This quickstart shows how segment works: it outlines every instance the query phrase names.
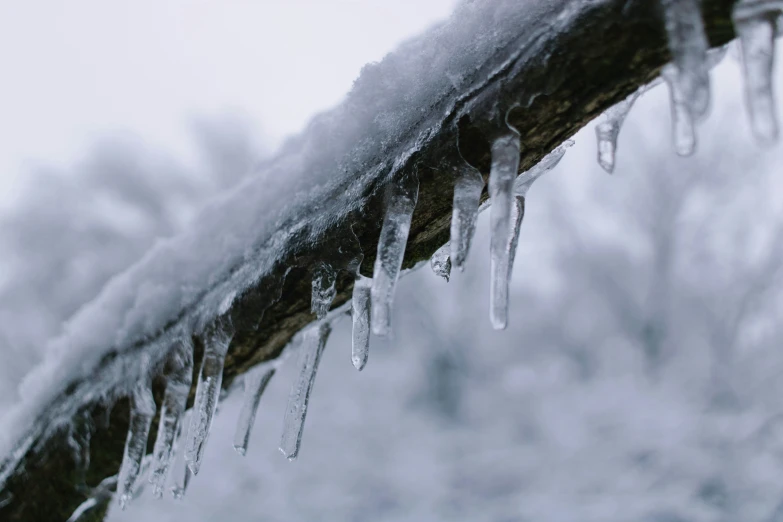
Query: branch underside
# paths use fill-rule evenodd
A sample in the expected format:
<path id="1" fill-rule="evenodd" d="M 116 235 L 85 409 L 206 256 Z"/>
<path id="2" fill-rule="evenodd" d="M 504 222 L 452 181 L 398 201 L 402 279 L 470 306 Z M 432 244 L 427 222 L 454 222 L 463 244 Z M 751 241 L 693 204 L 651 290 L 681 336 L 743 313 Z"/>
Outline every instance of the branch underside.
<path id="1" fill-rule="evenodd" d="M 546 58 L 528 60 L 523 68 L 502 70 L 500 97 L 512 92 L 537 92 L 528 105 L 515 108 L 509 114 L 509 123 L 520 132 L 522 145 L 520 171 L 525 171 L 601 113 L 659 75 L 660 69 L 670 58 L 658 2 L 645 0 L 596 1 L 593 7 L 583 9 L 580 20 L 566 33 L 545 35 Z M 329 245 L 358 241 L 364 256 L 361 273 L 371 276 L 384 210 L 382 187 L 377 186 L 364 207 L 322 234 L 322 244 L 309 245 L 289 254 L 257 286 L 235 300 L 230 315 L 237 330 L 224 364 L 224 387 L 258 363 L 278 357 L 295 334 L 316 318 L 311 311 L 311 270 L 317 261 L 329 260 Z M 0 494 L 0 521 L 66 520 L 89 495 L 89 487 L 118 472 L 128 429 L 129 403 L 123 399 L 110 406 L 97 400 L 85 406 L 75 423 L 86 423 L 92 431 L 89 466 L 85 472 L 75 458 L 67 433 L 52 437 L 28 451 Z M 454 182 L 451 172 L 441 168 L 443 158 L 453 153 L 457 134 L 447 129 L 422 146 L 405 168 L 417 170 L 420 186 L 403 265 L 406 269 L 428 258 L 448 240 Z M 487 178 L 489 173 L 491 137 L 483 123 L 465 115 L 457 123 L 461 154 Z M 735 38 L 730 13 L 735 0 L 703 0 L 702 7 L 710 45 L 719 46 Z M 334 309 L 350 299 L 355 276 L 343 270 L 338 277 Z M 107 509 L 105 504 L 89 512 L 82 520 L 102 520 Z M 160 378 L 154 384 L 154 395 L 159 405 L 164 392 Z M 196 362 L 202 357 L 203 345 L 194 337 Z M 269 294 L 279 291 L 280 299 L 267 308 Z M 155 419 L 149 440 L 148 453 L 158 425 Z"/>

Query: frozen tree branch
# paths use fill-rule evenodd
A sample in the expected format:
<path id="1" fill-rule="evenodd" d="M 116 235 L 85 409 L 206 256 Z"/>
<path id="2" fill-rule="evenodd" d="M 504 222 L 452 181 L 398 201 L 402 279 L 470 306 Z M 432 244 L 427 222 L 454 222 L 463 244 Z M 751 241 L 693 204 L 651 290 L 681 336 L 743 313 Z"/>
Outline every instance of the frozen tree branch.
<path id="1" fill-rule="evenodd" d="M 553 0 L 533 9 L 534 2 L 518 2 L 519 9 L 529 11 L 518 25 L 519 34 L 494 51 L 492 63 L 478 64 L 478 69 L 461 71 L 462 78 L 452 80 L 453 88 L 427 107 L 413 107 L 430 116 L 405 119 L 399 142 L 383 143 L 371 152 L 361 152 L 361 142 L 353 145 L 351 158 L 344 158 L 342 175 L 348 180 L 369 179 L 360 192 L 360 205 L 336 220 L 321 207 L 313 207 L 304 226 L 308 233 L 290 235 L 284 252 L 254 284 L 234 299 L 224 317 L 230 318 L 235 332 L 225 359 L 223 387 L 260 362 L 278 357 L 293 336 L 316 317 L 311 311 L 312 271 L 320 263 L 327 263 L 339 271 L 333 308 L 350 300 L 354 277 L 347 269 L 359 253 L 364 254 L 360 272 L 370 277 L 383 218 L 384 190 L 390 179 L 417 172 L 419 181 L 418 200 L 402 267 L 410 267 L 428 258 L 448 240 L 454 183 L 453 173 L 443 167 L 443 159 L 452 156 L 457 140 L 463 157 L 488 179 L 491 147 L 498 131 L 492 108 L 508 108 L 508 123 L 518 131 L 521 143 L 520 171 L 525 171 L 601 113 L 659 75 L 661 67 L 670 60 L 663 18 L 658 2 L 647 0 Z M 22 459 L 9 459 L 5 465 L 10 476 L 0 494 L 0 519 L 7 521 L 66 520 L 89 496 L 89 488 L 118 472 L 128 427 L 129 402 L 112 399 L 128 394 L 126 389 L 115 390 L 109 401 L 104 390 L 91 394 L 89 378 L 71 381 L 38 417 L 38 429 L 31 432 L 31 445 L 16 446 Z M 730 14 L 734 0 L 702 0 L 702 10 L 711 46 L 723 45 L 734 37 Z M 330 124 L 328 115 L 318 121 L 319 130 L 291 143 L 268 166 L 274 174 L 285 175 L 287 166 L 297 166 L 300 147 L 313 138 L 325 140 L 346 130 Z M 113 370 L 120 359 L 140 354 L 151 341 L 150 335 L 140 335 L 125 346 L 106 351 L 92 374 L 97 378 Z M 90 460 L 86 471 L 67 429 L 52 436 L 50 423 L 61 422 L 63 414 L 71 418 L 70 432 L 90 433 Z M 364 71 L 359 83 L 380 74 L 393 78 L 396 59 L 415 48 L 406 44 L 394 57 Z M 479 42 L 497 21 L 487 20 L 484 26 L 467 25 L 468 38 Z M 102 520 L 108 499 L 102 494 L 98 507 L 86 513 L 82 520 Z M 185 306 L 170 319 L 162 320 L 164 333 L 192 312 Z M 395 91 L 413 96 L 419 85 L 404 76 Z M 86 398 L 76 412 L 62 405 L 77 393 Z M 163 383 L 157 378 L 152 387 L 158 406 L 163 398 Z M 196 369 L 205 349 L 199 338 L 194 335 Z M 454 50 L 446 47 L 423 50 L 441 58 Z M 153 423 L 148 453 L 157 428 L 157 418 Z M 215 248 L 220 248 L 220 238 L 215 237 Z M 385 166 L 370 173 L 376 164 Z"/>

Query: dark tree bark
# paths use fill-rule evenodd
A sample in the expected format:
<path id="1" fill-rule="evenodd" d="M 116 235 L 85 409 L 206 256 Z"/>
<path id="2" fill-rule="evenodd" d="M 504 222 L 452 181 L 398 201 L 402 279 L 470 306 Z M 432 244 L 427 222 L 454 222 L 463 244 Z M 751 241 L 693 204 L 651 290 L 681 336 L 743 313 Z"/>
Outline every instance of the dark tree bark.
<path id="1" fill-rule="evenodd" d="M 657 76 L 662 66 L 670 60 L 658 4 L 655 0 L 608 0 L 583 9 L 579 22 L 566 34 L 551 34 L 544 43 L 550 54 L 533 59 L 517 70 L 510 67 L 499 75 L 504 87 L 500 94 L 516 89 L 540 92 L 527 107 L 510 112 L 510 124 L 520 131 L 522 141 L 521 170 L 526 170 L 602 112 Z M 129 403 L 124 399 L 111 407 L 99 402 L 85 404 L 79 420 L 91 430 L 89 469 L 81 471 L 65 434 L 50 438 L 28 451 L 0 494 L 0 521 L 64 521 L 87 498 L 86 489 L 119 471 L 128 424 Z M 224 386 L 259 362 L 276 358 L 295 333 L 315 319 L 310 310 L 310 270 L 314 260 L 322 259 L 326 245 L 338 241 L 355 241 L 344 223 L 324 233 L 322 245 L 297 249 L 255 288 L 236 300 L 230 313 L 237 330 L 225 363 Z M 449 239 L 453 181 L 450 172 L 439 170 L 440 160 L 454 149 L 455 133 L 444 132 L 425 143 L 407 168 L 417 168 L 421 186 L 403 266 L 410 267 L 427 258 Z M 352 217 L 353 230 L 365 255 L 361 272 L 371 275 L 383 212 L 382 187 L 376 186 L 364 209 Z M 459 145 L 463 155 L 487 177 L 489 170 L 489 137 L 485 126 L 464 116 L 459 123 Z M 703 0 L 703 11 L 711 46 L 723 45 L 734 37 L 730 14 L 734 0 Z M 350 299 L 354 277 L 343 271 L 338 279 L 335 307 Z M 279 300 L 265 311 L 265 298 L 284 280 Z M 105 503 L 89 513 L 85 520 L 102 520 L 106 511 Z M 159 404 L 162 394 L 161 383 L 156 381 L 155 394 Z M 196 368 L 204 349 L 196 342 Z M 150 437 L 150 448 L 155 436 L 156 419 Z"/>

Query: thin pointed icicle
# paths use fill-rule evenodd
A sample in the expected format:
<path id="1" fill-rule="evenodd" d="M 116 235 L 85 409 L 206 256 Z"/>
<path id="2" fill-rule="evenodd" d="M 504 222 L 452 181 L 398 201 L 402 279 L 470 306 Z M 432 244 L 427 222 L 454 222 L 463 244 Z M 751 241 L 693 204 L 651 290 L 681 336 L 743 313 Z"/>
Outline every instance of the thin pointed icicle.
<path id="1" fill-rule="evenodd" d="M 325 263 L 320 263 L 314 271 L 312 281 L 311 311 L 316 315 L 317 319 L 323 319 L 327 314 L 336 295 L 336 274 L 333 268 L 329 265 Z"/>
<path id="2" fill-rule="evenodd" d="M 261 364 L 246 374 L 244 378 L 244 397 L 241 411 L 236 428 L 233 445 L 236 452 L 242 456 L 246 456 L 250 436 L 255 420 L 258 407 L 262 396 L 269 382 L 276 372 L 276 368 L 270 364 Z"/>
<path id="3" fill-rule="evenodd" d="M 157 436 L 153 452 L 154 461 L 150 481 L 153 487 L 153 496 L 160 499 L 162 496 L 173 454 L 174 441 L 181 429 L 181 421 L 192 382 L 193 360 L 193 346 L 190 336 L 186 335 L 177 341 L 169 360 L 169 372 L 166 378 L 166 383 Z"/>
<path id="4" fill-rule="evenodd" d="M 450 243 L 447 243 L 436 251 L 431 258 L 430 262 L 431 268 L 436 275 L 443 278 L 448 282 L 450 278 L 452 265 L 450 255 L 451 251 L 451 247 Z"/>
<path id="5" fill-rule="evenodd" d="M 124 510 L 134 494 L 134 488 L 142 466 L 142 460 L 146 452 L 147 442 L 151 423 L 156 411 L 156 407 L 151 388 L 151 378 L 147 373 L 147 364 L 143 364 L 143 377 L 141 382 L 135 386 L 131 399 L 131 406 L 129 426 L 117 487 L 120 507 Z"/>
<path id="6" fill-rule="evenodd" d="M 696 138 L 693 118 L 684 98 L 684 94 L 681 90 L 681 84 L 677 81 L 678 71 L 672 64 L 668 64 L 662 68 L 662 75 L 669 88 L 670 94 L 673 132 L 675 149 L 680 156 L 689 156 L 694 153 L 696 146 Z"/>
<path id="7" fill-rule="evenodd" d="M 709 47 L 704 27 L 699 0 L 661 0 L 664 11 L 665 24 L 672 60 L 677 73 L 673 78 L 682 97 L 682 101 L 694 121 L 699 121 L 709 112 L 710 98 L 709 71 L 707 64 L 707 51 Z"/>
<path id="8" fill-rule="evenodd" d="M 360 371 L 365 367 L 368 360 L 369 348 L 370 326 L 370 296 L 372 283 L 372 279 L 359 275 L 354 283 L 351 309 L 352 321 L 352 352 L 351 357 L 353 366 Z"/>
<path id="9" fill-rule="evenodd" d="M 290 460 L 295 460 L 299 452 L 309 401 L 320 360 L 331 330 L 330 324 L 323 322 L 305 331 L 299 360 L 300 372 L 296 382 L 291 390 L 285 414 L 283 432 L 279 450 Z"/>
<path id="10" fill-rule="evenodd" d="M 391 183 L 388 188 L 385 214 L 379 241 L 374 268 L 371 292 L 372 308 L 372 330 L 377 335 L 387 335 L 391 329 L 391 314 L 396 286 L 403 260 L 413 214 L 418 197 L 418 179 L 416 174 L 408 173 L 398 180 Z"/>
<path id="11" fill-rule="evenodd" d="M 210 329 L 204 340 L 204 354 L 198 378 L 196 393 L 186 444 L 185 458 L 193 475 L 198 474 L 214 416 L 217 408 L 221 388 L 223 369 L 226 354 L 233 335 L 232 329 L 218 322 Z"/>
<path id="12" fill-rule="evenodd" d="M 615 166 L 617 143 L 618 137 L 623 123 L 634 104 L 643 92 L 641 88 L 624 100 L 612 107 L 604 113 L 605 120 L 597 125 L 596 129 L 596 133 L 598 144 L 598 163 L 609 174 L 613 173 Z"/>
<path id="13" fill-rule="evenodd" d="M 745 96 L 753 133 L 759 143 L 767 146 L 776 142 L 779 134 L 772 76 L 774 60 L 776 18 L 780 16 L 783 2 L 766 0 L 745 0 L 735 4 L 733 14 L 734 27 L 739 37 L 742 57 Z"/>
<path id="14" fill-rule="evenodd" d="M 513 186 L 518 173 L 520 157 L 520 141 L 518 133 L 511 132 L 497 139 L 492 143 L 492 160 L 489 184 L 491 203 L 491 262 L 490 317 L 494 329 L 505 329 L 507 324 L 509 280 L 509 257 L 508 246 L 512 233 L 512 217 L 514 201 Z"/>
<path id="15" fill-rule="evenodd" d="M 479 171 L 470 165 L 460 157 L 457 164 L 453 168 L 455 176 L 455 183 L 453 201 L 453 209 L 450 233 L 450 256 L 452 264 L 462 271 L 469 252 L 472 239 L 474 235 L 478 216 L 481 193 L 485 182 Z"/>
<path id="16" fill-rule="evenodd" d="M 185 459 L 185 446 L 184 441 L 186 434 L 186 428 L 189 424 L 190 417 L 192 412 L 188 410 L 184 412 L 175 444 L 174 450 L 176 457 L 173 466 L 173 485 L 170 490 L 174 499 L 179 500 L 183 498 L 187 490 L 192 474 Z"/>

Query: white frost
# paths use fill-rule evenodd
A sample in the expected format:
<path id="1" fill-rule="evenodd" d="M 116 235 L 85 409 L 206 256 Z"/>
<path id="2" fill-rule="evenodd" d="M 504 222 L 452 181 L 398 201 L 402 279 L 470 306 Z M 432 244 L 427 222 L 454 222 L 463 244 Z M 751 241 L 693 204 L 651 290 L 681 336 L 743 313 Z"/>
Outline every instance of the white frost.
<path id="1" fill-rule="evenodd" d="M 320 263 L 313 272 L 312 285 L 311 310 L 319 320 L 324 318 L 327 314 L 336 295 L 336 273 L 332 267 L 325 263 Z"/>
<path id="2" fill-rule="evenodd" d="M 418 197 L 418 179 L 416 174 L 409 173 L 391 183 L 388 188 L 385 213 L 375 260 L 371 292 L 372 306 L 372 330 L 377 335 L 387 335 L 391 329 L 391 313 L 397 281 L 399 277 L 409 233 L 412 217 Z"/>
<path id="3" fill-rule="evenodd" d="M 299 452 L 309 401 L 322 354 L 331 331 L 331 327 L 328 322 L 321 322 L 305 332 L 302 343 L 299 362 L 300 372 L 296 382 L 291 389 L 285 414 L 283 432 L 279 449 L 290 461 L 297 458 Z"/>

